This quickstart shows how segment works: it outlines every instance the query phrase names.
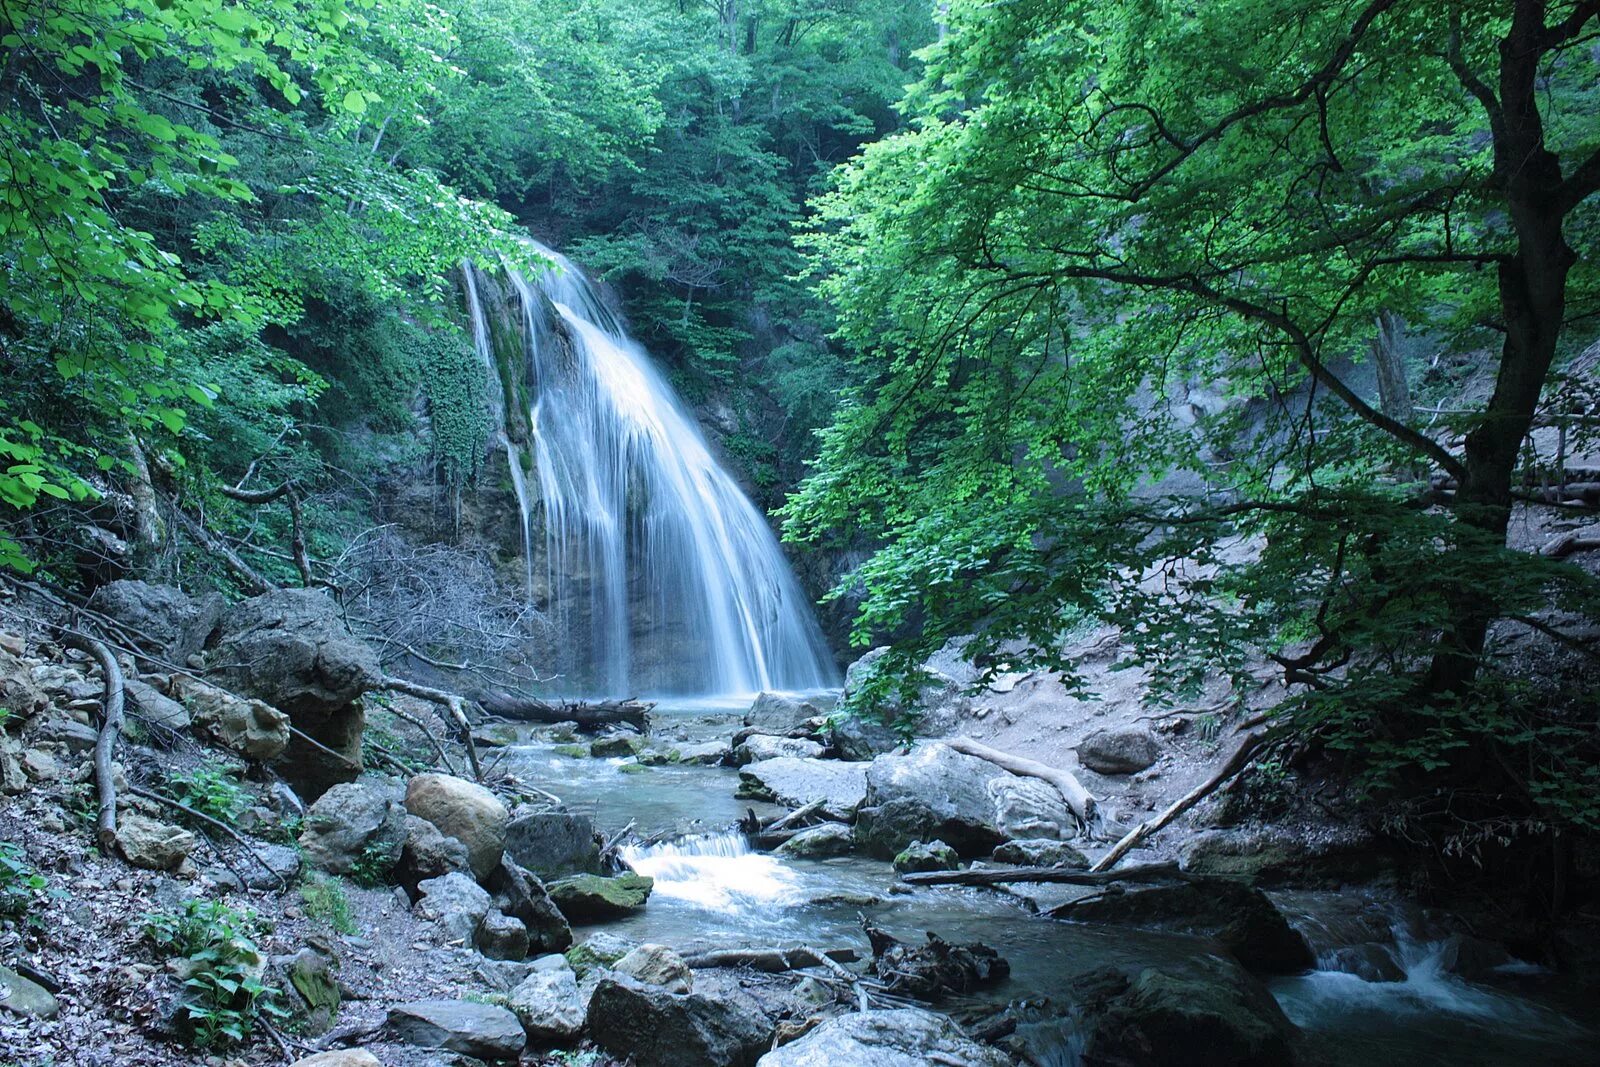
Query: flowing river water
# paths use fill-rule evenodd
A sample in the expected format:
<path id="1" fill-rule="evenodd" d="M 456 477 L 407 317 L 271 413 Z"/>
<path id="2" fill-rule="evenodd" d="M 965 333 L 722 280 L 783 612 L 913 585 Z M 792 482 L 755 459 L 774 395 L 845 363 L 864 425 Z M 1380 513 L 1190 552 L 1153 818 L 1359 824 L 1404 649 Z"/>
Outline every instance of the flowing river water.
<path id="1" fill-rule="evenodd" d="M 1018 892 L 904 887 L 888 864 L 856 856 L 823 860 L 794 860 L 751 851 L 732 826 L 747 808 L 777 812 L 773 807 L 735 799 L 736 770 L 675 764 L 627 774 L 622 759 L 574 758 L 526 735 L 501 757 L 521 778 L 562 797 L 570 809 L 593 815 L 598 828 L 612 834 L 631 822 L 641 836 L 672 832 L 666 843 L 626 851 L 628 863 L 656 880 L 654 892 L 644 911 L 601 928 L 630 939 L 668 944 L 681 951 L 741 946 L 806 945 L 826 949 L 849 947 L 869 956 L 859 922 L 862 914 L 903 940 L 918 941 L 927 930 L 956 941 L 980 940 L 996 947 L 1012 964 L 1011 978 L 985 994 L 1000 1001 L 1053 996 L 1059 1004 L 1065 978 L 1105 964 L 1152 964 L 1181 969 L 1212 950 L 1198 938 L 1041 919 L 1028 908 L 1031 895 L 1045 907 L 1084 891 L 1061 887 L 1017 887 Z M 1334 1067 L 1544 1065 L 1579 1067 L 1600 1062 L 1600 1033 L 1593 1029 L 1595 1008 L 1534 967 L 1507 968 L 1481 984 L 1465 982 L 1442 968 L 1443 942 L 1417 936 L 1417 922 L 1396 904 L 1352 893 L 1275 893 L 1277 902 L 1325 961 L 1343 945 L 1370 940 L 1375 924 L 1389 931 L 1389 949 L 1405 980 L 1375 983 L 1331 968 L 1271 981 L 1269 987 L 1290 1019 L 1307 1031 L 1313 1051 Z M 749 700 L 664 702 L 654 712 L 653 733 L 679 741 L 724 740 L 736 730 Z M 1048 1022 L 1029 1028 L 1038 1063 L 1068 1067 L 1077 1061 L 1067 1024 Z"/>

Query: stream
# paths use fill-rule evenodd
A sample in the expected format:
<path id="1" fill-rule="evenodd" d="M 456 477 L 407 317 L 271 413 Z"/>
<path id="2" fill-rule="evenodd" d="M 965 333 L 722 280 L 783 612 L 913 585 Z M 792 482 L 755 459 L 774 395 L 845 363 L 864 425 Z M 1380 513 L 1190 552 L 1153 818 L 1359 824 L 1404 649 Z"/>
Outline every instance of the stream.
<path id="1" fill-rule="evenodd" d="M 632 821 L 641 837 L 667 832 L 677 835 L 664 844 L 623 850 L 628 863 L 656 881 L 648 906 L 639 913 L 599 928 L 633 940 L 664 943 L 684 952 L 744 945 L 804 944 L 823 949 L 850 947 L 869 957 L 858 919 L 864 914 L 902 940 L 919 941 L 928 930 L 954 941 L 984 941 L 1010 960 L 1012 977 L 982 995 L 1001 1002 L 1059 995 L 1063 977 L 1106 964 L 1154 964 L 1180 969 L 1211 951 L 1206 941 L 1178 935 L 1046 920 L 1031 913 L 1030 897 L 1046 908 L 1089 891 L 1065 886 L 1015 887 L 1016 891 L 905 887 L 887 863 L 856 856 L 821 860 L 793 860 L 751 851 L 732 826 L 749 807 L 765 815 L 783 809 L 733 798 L 739 774 L 733 768 L 675 765 L 624 773 L 624 759 L 573 758 L 520 730 L 522 740 L 497 754 L 519 778 L 561 796 L 570 809 L 590 814 L 601 831 L 612 834 Z M 1321 969 L 1267 983 L 1288 1017 L 1308 1033 L 1308 1045 L 1329 1064 L 1475 1067 L 1518 1063 L 1576 1067 L 1600 1062 L 1600 1034 L 1587 1023 L 1593 1008 L 1539 969 L 1518 964 L 1485 983 L 1466 982 L 1441 969 L 1442 942 L 1420 939 L 1402 908 L 1352 892 L 1276 892 L 1273 897 L 1324 962 L 1340 947 L 1372 940 L 1375 926 L 1388 935 L 1388 950 L 1405 980 L 1373 983 L 1343 971 Z M 653 736 L 684 742 L 726 739 L 736 730 L 750 699 L 662 701 L 653 712 Z M 1063 1023 L 1050 1023 L 1029 1034 L 1039 1063 L 1068 1067 L 1078 1061 Z"/>

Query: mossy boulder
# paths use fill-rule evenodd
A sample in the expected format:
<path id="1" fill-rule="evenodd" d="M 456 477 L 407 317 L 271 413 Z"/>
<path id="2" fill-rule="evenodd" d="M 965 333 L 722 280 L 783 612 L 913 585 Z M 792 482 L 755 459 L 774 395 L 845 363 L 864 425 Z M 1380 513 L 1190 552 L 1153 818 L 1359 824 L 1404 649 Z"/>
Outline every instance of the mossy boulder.
<path id="1" fill-rule="evenodd" d="M 550 896 L 564 916 L 572 923 L 595 922 L 619 918 L 638 910 L 644 906 L 653 888 L 653 879 L 631 873 L 610 877 L 588 874 L 582 874 L 552 883 L 549 887 Z"/>
<path id="2" fill-rule="evenodd" d="M 942 841 L 936 840 L 929 842 L 914 842 L 894 857 L 893 865 L 896 870 L 903 873 L 955 870 L 960 864 L 960 858 L 954 849 Z"/>

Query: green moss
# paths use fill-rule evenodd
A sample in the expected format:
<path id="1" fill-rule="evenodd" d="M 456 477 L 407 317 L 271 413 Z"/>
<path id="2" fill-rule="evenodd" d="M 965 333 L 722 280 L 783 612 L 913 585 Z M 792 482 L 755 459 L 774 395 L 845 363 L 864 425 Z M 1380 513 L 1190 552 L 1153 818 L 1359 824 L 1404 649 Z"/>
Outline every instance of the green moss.
<path id="1" fill-rule="evenodd" d="M 563 744 L 554 747 L 552 751 L 559 755 L 575 758 L 588 758 L 591 750 L 580 744 Z"/>

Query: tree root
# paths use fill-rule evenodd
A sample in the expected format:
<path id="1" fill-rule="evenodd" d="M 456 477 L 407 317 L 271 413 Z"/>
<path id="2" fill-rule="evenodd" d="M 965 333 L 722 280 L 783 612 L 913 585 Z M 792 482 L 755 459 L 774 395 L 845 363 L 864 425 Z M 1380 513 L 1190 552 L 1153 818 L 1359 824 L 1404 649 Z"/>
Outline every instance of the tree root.
<path id="1" fill-rule="evenodd" d="M 93 754 L 93 763 L 99 804 L 96 826 L 97 837 L 102 851 L 110 855 L 117 838 L 116 808 L 117 795 L 114 779 L 113 759 L 116 743 L 124 722 L 125 689 L 121 670 L 110 648 L 103 641 L 68 631 L 65 635 L 65 643 L 88 652 L 96 659 L 102 669 L 104 690 L 102 719 Z"/>

